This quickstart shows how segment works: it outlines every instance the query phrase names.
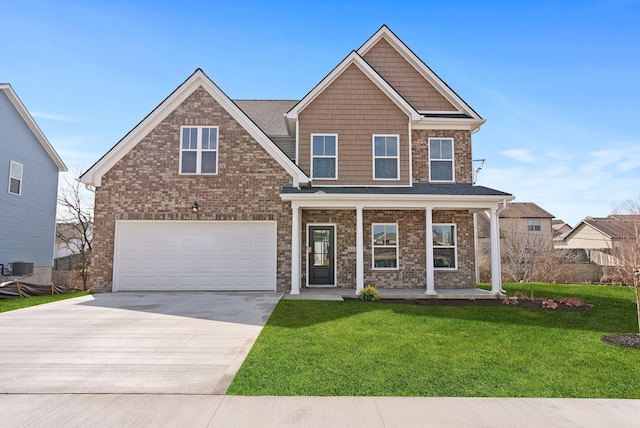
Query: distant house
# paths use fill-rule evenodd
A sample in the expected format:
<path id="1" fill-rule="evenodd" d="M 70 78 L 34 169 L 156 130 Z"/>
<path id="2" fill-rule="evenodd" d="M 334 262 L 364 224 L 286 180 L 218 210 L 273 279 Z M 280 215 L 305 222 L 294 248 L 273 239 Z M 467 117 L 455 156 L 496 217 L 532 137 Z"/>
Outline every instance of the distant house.
<path id="1" fill-rule="evenodd" d="M 615 266 L 617 263 L 615 256 L 612 254 L 616 248 L 620 247 L 623 241 L 633 237 L 634 232 L 631 226 L 633 222 L 638 220 L 637 216 L 627 215 L 610 215 L 603 218 L 587 217 L 580 222 L 574 229 L 563 237 L 562 241 L 556 243 L 555 247 L 558 249 L 564 249 L 583 250 L 590 261 L 601 266 Z"/>
<path id="2" fill-rule="evenodd" d="M 28 282 L 45 284 L 50 282 L 53 261 L 58 180 L 59 173 L 67 171 L 65 165 L 9 84 L 0 84 L 0 220 L 0 263 L 3 270 L 0 283 L 11 277 L 10 269 L 15 276 L 23 276 L 29 273 L 33 265 L 33 275 Z"/>
<path id="3" fill-rule="evenodd" d="M 562 238 L 567 234 L 573 230 L 573 228 L 560 219 L 553 219 L 552 222 L 553 238 L 554 242 L 558 241 L 562 241 Z"/>
<path id="4" fill-rule="evenodd" d="M 505 250 L 519 242 L 523 247 L 534 246 L 539 249 L 553 249 L 553 235 L 552 220 L 554 216 L 534 203 L 530 202 L 509 202 L 504 210 L 499 213 L 499 221 L 501 254 L 505 255 Z M 477 257 L 479 261 L 477 273 L 478 281 L 485 281 L 490 261 L 490 219 L 486 212 L 480 212 L 476 214 L 477 245 L 478 253 Z"/>
<path id="5" fill-rule="evenodd" d="M 547 241 L 550 249 L 553 247 L 553 242 L 554 230 L 552 226 L 552 220 L 554 216 L 534 203 L 530 202 L 509 202 L 506 209 L 499 212 L 500 226 L 500 234 L 501 246 L 503 246 L 505 240 L 514 238 L 520 236 L 534 236 Z M 485 212 L 477 214 L 477 220 L 479 249 L 489 249 L 489 218 Z"/>

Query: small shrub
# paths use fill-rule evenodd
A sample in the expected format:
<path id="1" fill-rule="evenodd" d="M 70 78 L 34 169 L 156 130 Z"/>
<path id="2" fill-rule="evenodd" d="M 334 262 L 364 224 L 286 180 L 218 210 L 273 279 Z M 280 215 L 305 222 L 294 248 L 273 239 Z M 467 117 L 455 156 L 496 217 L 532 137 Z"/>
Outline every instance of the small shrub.
<path id="1" fill-rule="evenodd" d="M 507 296 L 502 299 L 502 303 L 506 305 L 517 305 L 519 304 L 519 300 L 518 297 L 509 297 Z"/>
<path id="2" fill-rule="evenodd" d="M 558 305 L 553 299 L 543 299 L 542 302 L 542 308 L 551 309 L 555 309 L 559 306 Z"/>
<path id="3" fill-rule="evenodd" d="M 520 291 L 518 291 L 515 293 L 515 297 L 520 300 L 526 300 L 528 299 L 528 295 L 524 292 Z"/>
<path id="4" fill-rule="evenodd" d="M 580 307 L 584 305 L 584 304 L 580 299 L 576 298 L 567 298 L 560 301 L 566 306 L 571 307 Z"/>
<path id="5" fill-rule="evenodd" d="M 372 301 L 379 300 L 379 293 L 376 289 L 372 284 L 369 284 L 363 288 L 359 293 L 359 297 L 360 299 L 368 301 Z"/>

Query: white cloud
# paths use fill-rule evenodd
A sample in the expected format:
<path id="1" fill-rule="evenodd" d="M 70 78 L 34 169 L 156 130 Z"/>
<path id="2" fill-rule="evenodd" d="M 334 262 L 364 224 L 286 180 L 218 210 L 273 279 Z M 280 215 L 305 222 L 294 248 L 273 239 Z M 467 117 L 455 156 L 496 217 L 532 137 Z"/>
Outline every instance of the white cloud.
<path id="1" fill-rule="evenodd" d="M 30 112 L 32 116 L 33 117 L 37 119 L 41 119 L 57 121 L 66 122 L 78 122 L 79 120 L 75 118 L 72 117 L 55 114 L 46 113 L 42 112 L 37 112 L 34 111 Z"/>
<path id="2" fill-rule="evenodd" d="M 520 162 L 527 163 L 535 162 L 539 159 L 535 155 L 531 154 L 530 149 L 514 149 L 510 150 L 501 151 L 500 154 L 506 157 L 514 159 Z"/>

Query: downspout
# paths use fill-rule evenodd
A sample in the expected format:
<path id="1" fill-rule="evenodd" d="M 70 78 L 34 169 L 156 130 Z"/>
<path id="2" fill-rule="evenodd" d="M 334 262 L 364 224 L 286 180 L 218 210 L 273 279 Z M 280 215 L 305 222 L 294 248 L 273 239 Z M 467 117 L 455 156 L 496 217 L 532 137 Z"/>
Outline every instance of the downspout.
<path id="1" fill-rule="evenodd" d="M 502 275 L 501 259 L 500 242 L 500 238 L 499 217 L 500 213 L 507 209 L 507 206 L 506 199 L 503 199 L 502 204 L 502 208 L 500 208 L 496 211 L 496 215 L 498 239 L 498 260 L 500 275 Z M 500 292 L 506 295 L 506 291 L 501 286 L 500 288 Z M 500 281 L 500 283 L 502 286 L 502 281 Z"/>

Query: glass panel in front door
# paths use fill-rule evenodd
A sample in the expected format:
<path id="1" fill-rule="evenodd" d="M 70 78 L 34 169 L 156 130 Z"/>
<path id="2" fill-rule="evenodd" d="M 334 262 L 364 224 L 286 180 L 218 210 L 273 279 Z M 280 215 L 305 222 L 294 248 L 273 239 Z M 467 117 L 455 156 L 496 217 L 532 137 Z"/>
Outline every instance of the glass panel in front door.
<path id="1" fill-rule="evenodd" d="M 313 235 L 312 239 L 313 245 L 313 266 L 330 266 L 330 230 L 326 229 L 315 229 L 312 231 Z"/>

